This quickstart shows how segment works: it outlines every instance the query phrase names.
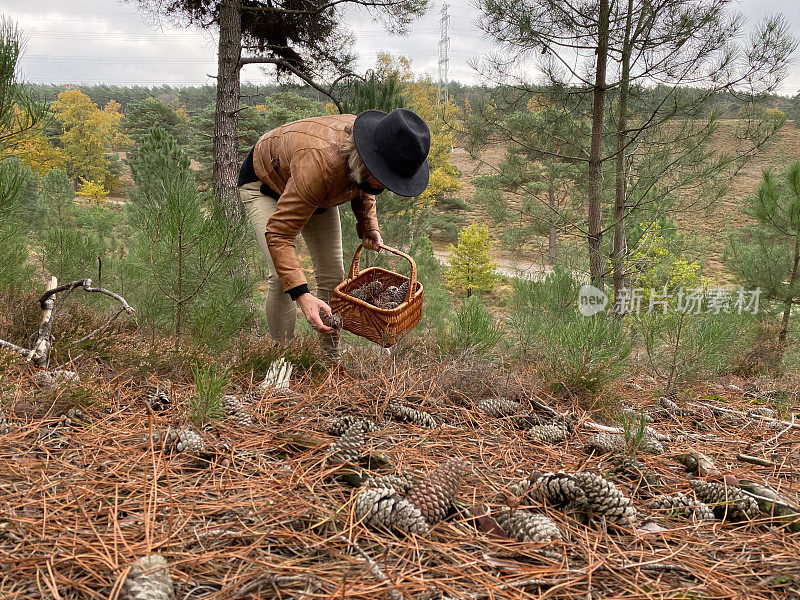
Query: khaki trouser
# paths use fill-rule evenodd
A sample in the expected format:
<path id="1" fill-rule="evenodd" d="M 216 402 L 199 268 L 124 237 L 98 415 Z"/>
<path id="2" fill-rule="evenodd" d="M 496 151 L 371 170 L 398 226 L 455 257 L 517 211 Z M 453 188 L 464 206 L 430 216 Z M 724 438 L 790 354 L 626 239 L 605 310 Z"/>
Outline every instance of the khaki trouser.
<path id="1" fill-rule="evenodd" d="M 276 208 L 277 200 L 260 193 L 261 182 L 252 182 L 239 187 L 240 198 L 252 224 L 261 250 L 269 268 L 266 314 L 270 335 L 277 341 L 287 341 L 293 339 L 297 312 L 296 304 L 283 290 L 268 248 L 265 235 L 268 220 Z M 344 278 L 341 225 L 337 207 L 330 207 L 323 213 L 313 215 L 300 232 L 311 256 L 316 282 L 316 293 L 318 298 L 329 303 L 334 289 Z M 322 347 L 330 357 L 336 357 L 339 353 L 339 336 L 319 334 Z"/>

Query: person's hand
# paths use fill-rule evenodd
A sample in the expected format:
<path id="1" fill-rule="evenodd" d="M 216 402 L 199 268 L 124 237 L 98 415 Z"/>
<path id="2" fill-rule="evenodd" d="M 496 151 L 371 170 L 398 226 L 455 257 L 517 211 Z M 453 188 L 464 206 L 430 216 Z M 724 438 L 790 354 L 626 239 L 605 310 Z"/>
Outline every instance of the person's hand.
<path id="1" fill-rule="evenodd" d="M 375 251 L 379 251 L 380 247 L 383 243 L 383 239 L 379 230 L 369 230 L 364 233 L 362 241 L 363 246 L 368 249 Z"/>
<path id="2" fill-rule="evenodd" d="M 309 293 L 305 293 L 297 298 L 297 302 L 304 314 L 306 319 L 316 331 L 325 334 L 333 334 L 336 330 L 323 324 L 320 315 L 321 311 L 330 316 L 331 314 L 331 308 L 323 301 Z"/>

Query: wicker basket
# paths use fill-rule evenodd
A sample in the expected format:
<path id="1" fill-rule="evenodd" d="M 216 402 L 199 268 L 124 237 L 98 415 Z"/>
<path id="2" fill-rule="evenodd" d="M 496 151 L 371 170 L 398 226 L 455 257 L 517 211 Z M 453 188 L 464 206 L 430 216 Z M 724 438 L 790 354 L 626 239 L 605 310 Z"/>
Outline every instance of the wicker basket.
<path id="1" fill-rule="evenodd" d="M 333 312 L 342 316 L 342 328 L 387 348 L 395 344 L 397 340 L 417 325 L 421 321 L 423 296 L 423 286 L 417 279 L 417 271 L 415 262 L 410 256 L 396 249 L 384 245 L 380 247 L 407 260 L 411 263 L 410 279 L 400 274 L 377 267 L 370 267 L 361 272 L 359 262 L 363 245 L 359 245 L 354 255 L 348 277 L 335 288 L 330 305 Z M 378 279 L 385 286 L 400 286 L 406 281 L 410 281 L 409 288 L 404 301 L 394 309 L 382 309 L 349 295 L 349 291 L 359 288 Z"/>

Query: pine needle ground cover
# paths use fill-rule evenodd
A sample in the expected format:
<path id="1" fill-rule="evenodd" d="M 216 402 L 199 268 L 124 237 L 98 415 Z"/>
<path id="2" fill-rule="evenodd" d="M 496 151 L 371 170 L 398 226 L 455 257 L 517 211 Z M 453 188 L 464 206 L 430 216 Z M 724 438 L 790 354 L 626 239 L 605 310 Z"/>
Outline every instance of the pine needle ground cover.
<path id="1" fill-rule="evenodd" d="M 0 366 L 5 421 L 0 433 L 0 596 L 4 599 L 119 599 L 131 585 L 123 583 L 135 558 L 156 554 L 166 559 L 176 598 L 350 598 L 354 599 L 611 598 L 793 598 L 800 593 L 800 535 L 791 521 L 781 521 L 762 510 L 753 518 L 720 518 L 719 504 L 697 513 L 692 475 L 677 457 L 696 451 L 720 472 L 696 479 L 725 483 L 748 480 L 774 488 L 792 504 L 800 500 L 800 428 L 779 426 L 746 413 L 753 405 L 741 382 L 722 391 L 710 385 L 690 391 L 678 403 L 718 406 L 732 412 L 700 408 L 690 417 L 653 409 L 647 425 L 671 438 L 662 454 L 636 453 L 637 469 L 652 473 L 651 485 L 619 468 L 618 455 L 587 450 L 586 442 L 595 432 L 586 423 L 601 419 L 539 390 L 533 374 L 498 375 L 494 389 L 518 388 L 526 392 L 503 405 L 516 414 L 486 413 L 487 395 L 453 394 L 447 382 L 454 365 L 390 369 L 296 377 L 290 394 L 261 393 L 250 381 L 232 380 L 232 391 L 246 403 L 252 421 L 224 417 L 194 431 L 203 439 L 195 453 L 162 450 L 163 430 L 190 428 L 189 405 L 194 391 L 191 376 L 171 376 L 171 382 L 84 363 L 79 384 L 65 383 L 44 394 L 35 371 L 7 361 Z M 356 505 L 365 488 L 353 486 L 353 479 L 373 477 L 394 503 L 419 504 L 413 481 L 427 481 L 445 464 L 457 464 L 459 476 L 448 479 L 446 497 L 424 535 L 376 527 L 357 517 Z M 536 439 L 514 423 L 537 421 L 535 398 L 578 421 L 559 442 Z M 536 481 L 563 481 L 566 488 L 582 482 L 593 503 L 573 511 L 536 493 Z M 595 496 L 613 489 L 614 498 L 629 499 L 636 512 L 629 524 L 584 509 L 602 506 Z M 658 406 L 653 385 L 641 377 L 615 391 L 630 407 Z M 435 426 L 394 418 L 392 408 L 398 402 L 434 416 Z M 359 441 L 345 457 L 336 453 L 337 441 L 357 428 Z M 62 420 L 66 397 L 82 400 L 80 412 Z M 155 387 L 169 391 L 170 403 L 145 404 Z M 34 415 L 23 408 L 46 397 L 49 403 Z M 739 454 L 759 458 L 764 466 L 738 460 Z M 708 498 L 730 497 L 716 487 Z M 678 501 L 652 499 L 679 493 Z"/>

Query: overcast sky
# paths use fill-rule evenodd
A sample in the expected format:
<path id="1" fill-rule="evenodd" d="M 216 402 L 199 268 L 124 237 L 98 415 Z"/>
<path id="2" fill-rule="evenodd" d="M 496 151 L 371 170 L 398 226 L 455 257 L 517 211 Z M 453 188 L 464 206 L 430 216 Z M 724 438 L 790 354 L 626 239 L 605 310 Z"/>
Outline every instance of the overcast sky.
<path id="1" fill-rule="evenodd" d="M 199 85 L 213 82 L 212 76 L 216 73 L 215 40 L 212 32 L 171 27 L 168 23 L 158 25 L 137 11 L 136 4 L 108 0 L 0 0 L 0 13 L 18 23 L 27 39 L 26 51 L 20 63 L 24 78 L 32 82 L 75 83 L 139 84 Z M 437 78 L 440 0 L 432 0 L 428 14 L 414 23 L 408 36 L 389 36 L 366 13 L 348 10 L 348 23 L 357 38 L 356 49 L 362 70 L 373 66 L 377 52 L 383 50 L 412 57 L 415 71 Z M 492 47 L 474 24 L 480 16 L 469 0 L 450 1 L 450 60 L 449 79 L 472 84 L 479 79 L 469 63 Z M 800 36 L 800 2 L 780 0 L 742 0 L 737 4 L 751 24 L 769 14 L 781 11 L 787 16 L 796 35 Z M 779 92 L 792 96 L 800 91 L 800 50 Z M 257 65 L 247 65 L 242 72 L 242 80 L 262 84 L 270 79 Z"/>

